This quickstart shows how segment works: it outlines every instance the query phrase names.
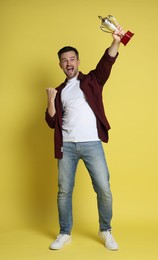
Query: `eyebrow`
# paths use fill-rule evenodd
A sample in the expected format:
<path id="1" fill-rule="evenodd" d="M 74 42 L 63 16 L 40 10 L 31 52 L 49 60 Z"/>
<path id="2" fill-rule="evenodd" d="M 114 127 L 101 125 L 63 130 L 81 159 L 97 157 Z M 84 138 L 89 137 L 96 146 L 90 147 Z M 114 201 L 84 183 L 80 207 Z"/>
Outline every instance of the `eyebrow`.
<path id="1" fill-rule="evenodd" d="M 72 56 L 71 55 L 70 59 L 74 59 L 78 57 Z M 63 61 L 67 59 L 66 57 L 65 57 L 60 60 Z"/>

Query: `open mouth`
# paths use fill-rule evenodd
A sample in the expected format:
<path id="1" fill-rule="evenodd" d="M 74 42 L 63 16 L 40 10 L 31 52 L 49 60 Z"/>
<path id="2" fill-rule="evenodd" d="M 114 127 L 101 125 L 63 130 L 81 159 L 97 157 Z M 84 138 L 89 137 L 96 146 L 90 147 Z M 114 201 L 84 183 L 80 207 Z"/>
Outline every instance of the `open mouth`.
<path id="1" fill-rule="evenodd" d="M 73 67 L 68 67 L 67 70 L 68 72 L 72 73 L 74 69 Z"/>

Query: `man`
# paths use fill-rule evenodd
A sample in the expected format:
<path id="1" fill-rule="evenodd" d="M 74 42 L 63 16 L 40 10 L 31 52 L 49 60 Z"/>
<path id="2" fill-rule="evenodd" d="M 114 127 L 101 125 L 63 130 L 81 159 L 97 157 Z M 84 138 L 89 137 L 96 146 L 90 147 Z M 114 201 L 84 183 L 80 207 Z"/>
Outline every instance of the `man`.
<path id="1" fill-rule="evenodd" d="M 58 205 L 60 232 L 55 241 L 50 245 L 50 249 L 60 249 L 66 244 L 71 243 L 71 234 L 73 218 L 72 215 L 72 196 L 74 185 L 77 164 L 80 159 L 82 159 L 90 175 L 94 190 L 97 195 L 97 200 L 99 219 L 99 236 L 104 242 L 107 249 L 114 250 L 118 250 L 118 245 L 111 234 L 112 204 L 112 197 L 109 182 L 109 173 L 101 141 L 108 142 L 108 131 L 110 127 L 105 114 L 102 99 L 102 93 L 103 87 L 109 76 L 113 65 L 118 55 L 118 51 L 121 39 L 125 33 L 119 25 L 117 29 L 112 35 L 113 37 L 112 45 L 106 51 L 94 70 L 91 71 L 86 75 L 78 70 L 80 62 L 78 52 L 74 47 L 67 46 L 58 51 L 59 64 L 66 76 L 66 80 L 60 86 L 55 89 L 51 88 L 47 88 L 48 106 L 46 112 L 46 120 L 49 126 L 55 130 L 54 134 L 55 146 L 55 156 L 58 160 Z"/>

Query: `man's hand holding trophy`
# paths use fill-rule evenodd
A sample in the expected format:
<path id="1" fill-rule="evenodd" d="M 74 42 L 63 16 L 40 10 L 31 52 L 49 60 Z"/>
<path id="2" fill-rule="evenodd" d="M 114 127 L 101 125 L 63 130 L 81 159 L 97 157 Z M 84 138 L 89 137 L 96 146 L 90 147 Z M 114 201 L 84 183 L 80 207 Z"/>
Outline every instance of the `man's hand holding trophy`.
<path id="1" fill-rule="evenodd" d="M 113 33 L 118 30 L 117 28 L 119 25 L 117 21 L 112 15 L 108 15 L 107 17 L 103 18 L 101 17 L 103 16 L 98 16 L 101 20 L 101 25 L 100 27 L 102 31 L 109 33 Z M 129 31 L 127 31 L 127 32 L 123 34 L 121 38 L 121 42 L 125 45 L 127 44 L 134 34 L 135 33 L 133 33 Z"/>

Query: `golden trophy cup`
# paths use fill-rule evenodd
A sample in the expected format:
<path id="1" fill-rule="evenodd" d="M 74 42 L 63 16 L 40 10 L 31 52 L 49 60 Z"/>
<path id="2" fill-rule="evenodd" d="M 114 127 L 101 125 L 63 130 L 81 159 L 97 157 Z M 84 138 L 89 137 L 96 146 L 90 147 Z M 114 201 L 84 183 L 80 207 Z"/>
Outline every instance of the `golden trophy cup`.
<path id="1" fill-rule="evenodd" d="M 110 15 L 106 16 L 108 17 L 102 18 L 102 16 L 98 16 L 101 20 L 101 27 L 100 25 L 101 30 L 108 33 L 112 33 L 117 30 L 118 23 L 114 16 Z M 125 45 L 127 44 L 134 34 L 135 33 L 133 33 L 129 31 L 127 31 L 123 36 L 121 40 L 121 42 Z"/>

